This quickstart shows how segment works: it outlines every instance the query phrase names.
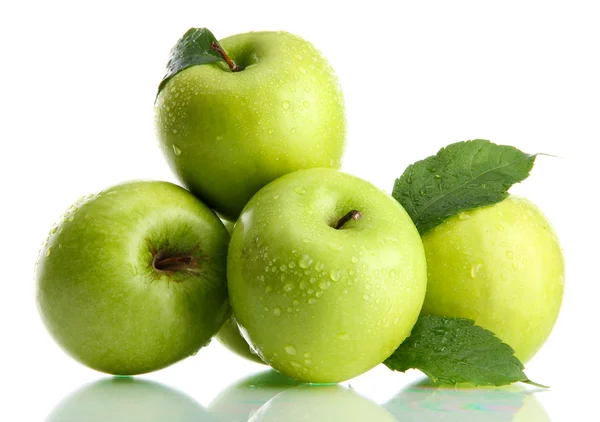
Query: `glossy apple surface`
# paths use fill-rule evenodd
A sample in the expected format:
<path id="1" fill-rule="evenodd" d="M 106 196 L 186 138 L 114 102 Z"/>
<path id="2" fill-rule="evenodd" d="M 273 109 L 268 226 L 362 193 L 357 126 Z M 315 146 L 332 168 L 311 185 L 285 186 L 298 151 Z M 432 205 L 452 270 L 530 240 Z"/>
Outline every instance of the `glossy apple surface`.
<path id="1" fill-rule="evenodd" d="M 235 220 L 248 200 L 263 186 L 280 176 L 299 169 L 318 167 L 339 168 L 344 150 L 346 128 L 343 96 L 333 70 L 326 60 L 312 44 L 297 36 L 284 32 L 250 32 L 229 37 L 219 41 L 226 52 L 243 70 L 233 73 L 224 62 L 188 67 L 169 80 L 159 94 L 155 105 L 157 134 L 163 151 L 169 163 L 184 184 L 208 205 L 229 220 Z"/>
<path id="2" fill-rule="evenodd" d="M 472 318 L 479 325 L 492 331 L 515 350 L 516 356 L 524 363 L 532 358 L 548 337 L 558 316 L 562 300 L 565 274 L 563 255 L 556 234 L 545 217 L 535 205 L 523 198 L 510 196 L 502 202 L 462 213 L 449 219 L 424 235 L 423 240 L 427 259 L 428 277 L 428 287 L 422 313 L 427 314 Z"/>
<path id="3" fill-rule="evenodd" d="M 133 375 L 157 370 L 196 353 L 218 330 L 229 314 L 226 283 L 226 261 L 228 233 L 214 212 L 181 187 L 165 182 L 130 182 L 115 186 L 81 201 L 70 208 L 52 231 L 41 251 L 37 271 L 37 301 L 44 323 L 55 340 L 75 359 L 96 370 L 117 375 Z"/>
<path id="4" fill-rule="evenodd" d="M 317 382 L 338 382 L 357 376 L 380 363 L 391 354 L 410 332 L 419 314 L 426 289 L 426 273 L 424 251 L 416 228 L 403 208 L 390 196 L 366 181 L 331 169 L 310 169 L 289 174 L 278 179 L 260 190 L 246 206 L 233 231 L 229 249 L 228 266 L 228 282 L 231 305 L 244 335 L 261 358 L 280 372 L 304 381 Z M 361 219 L 348 221 L 339 229 L 334 228 L 342 217 L 352 210 L 362 212 Z"/>

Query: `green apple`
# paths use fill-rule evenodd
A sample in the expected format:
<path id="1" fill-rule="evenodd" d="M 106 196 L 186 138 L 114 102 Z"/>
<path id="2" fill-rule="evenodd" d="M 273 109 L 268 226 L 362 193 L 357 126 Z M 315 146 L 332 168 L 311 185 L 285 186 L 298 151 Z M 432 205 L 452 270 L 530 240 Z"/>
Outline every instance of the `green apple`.
<path id="1" fill-rule="evenodd" d="M 556 234 L 540 210 L 528 200 L 514 196 L 510 196 L 499 203 L 462 213 L 449 219 L 424 235 L 423 240 L 427 259 L 428 277 L 428 287 L 422 313 L 473 319 L 479 325 L 492 331 L 501 339 L 515 349 L 515 355 L 524 363 L 532 358 L 548 337 L 558 316 L 563 294 L 564 280 L 564 260 Z"/>
<path id="2" fill-rule="evenodd" d="M 233 73 L 225 62 L 191 66 L 172 77 L 160 92 L 155 103 L 156 128 L 162 149 L 169 163 L 185 186 L 219 213 L 230 220 L 235 220 L 249 199 L 263 186 L 280 176 L 299 169 L 318 167 L 339 168 L 345 145 L 346 124 L 343 96 L 333 70 L 326 60 L 312 44 L 297 36 L 284 32 L 250 32 L 229 37 L 219 41 L 228 55 L 242 70 Z"/>
<path id="3" fill-rule="evenodd" d="M 181 187 L 165 182 L 130 182 L 115 186 L 80 201 L 67 211 L 58 225 L 54 227 L 40 254 L 37 270 L 37 300 L 44 323 L 55 340 L 75 359 L 96 370 L 112 374 L 125 375 L 145 373 L 162 368 L 196 353 L 219 329 L 229 314 L 226 280 L 227 231 L 214 212 Z"/>
<path id="4" fill-rule="evenodd" d="M 228 349 L 238 355 L 256 363 L 265 364 L 252 350 L 245 339 L 243 338 L 238 326 L 237 322 L 233 314 L 223 325 L 216 336 L 220 343 Z"/>
<path id="5" fill-rule="evenodd" d="M 261 189 L 246 206 L 234 228 L 229 248 L 227 275 L 231 306 L 244 335 L 262 360 L 284 374 L 305 381 L 326 383 L 343 381 L 367 371 L 387 358 L 409 334 L 419 314 L 426 289 L 426 266 L 422 242 L 414 225 L 404 209 L 390 196 L 364 180 L 330 169 L 309 169 L 295 172 L 280 178 Z"/>
<path id="6" fill-rule="evenodd" d="M 318 422 L 342 421 L 347 422 L 364 422 L 368 421 L 385 422 L 394 422 L 398 420 L 382 407 L 358 394 L 351 389 L 337 385 L 321 386 L 304 385 L 283 391 L 261 407 L 247 422 L 301 422 L 305 421 Z"/>
<path id="7" fill-rule="evenodd" d="M 224 345 L 229 350 L 240 356 L 257 363 L 264 364 L 264 363 L 252 350 L 246 341 L 242 336 L 234 316 L 233 313 L 228 320 L 223 324 L 216 337 L 222 345 Z M 230 235 L 234 227 L 234 223 L 227 220 L 222 220 L 223 223 Z"/>
<path id="8" fill-rule="evenodd" d="M 104 379 L 85 386 L 75 392 L 62 401 L 51 413 L 47 418 L 45 422 L 66 422 L 75 421 L 98 422 L 162 422 L 166 421 L 187 422 L 214 421 L 215 419 L 197 402 L 189 396 L 158 383 L 126 377 Z"/>

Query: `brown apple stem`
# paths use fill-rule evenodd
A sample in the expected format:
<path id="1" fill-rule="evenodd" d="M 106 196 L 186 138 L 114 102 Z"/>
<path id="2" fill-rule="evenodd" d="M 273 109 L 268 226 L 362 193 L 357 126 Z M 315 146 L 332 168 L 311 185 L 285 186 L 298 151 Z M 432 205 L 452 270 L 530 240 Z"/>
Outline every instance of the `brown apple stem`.
<path id="1" fill-rule="evenodd" d="M 360 211 L 356 210 L 352 210 L 345 215 L 341 218 L 340 218 L 335 227 L 335 229 L 341 229 L 344 225 L 346 223 L 351 220 L 357 220 L 361 218 L 362 217 L 362 213 Z"/>
<path id="2" fill-rule="evenodd" d="M 222 47 L 218 42 L 215 42 L 211 43 L 210 48 L 215 52 L 219 54 L 227 63 L 232 72 L 238 72 L 240 69 L 238 65 L 229 57 Z"/>
<path id="3" fill-rule="evenodd" d="M 179 256 L 177 257 L 170 257 L 159 259 L 155 258 L 154 262 L 154 266 L 157 270 L 164 271 L 173 271 L 186 270 L 191 268 L 189 267 L 195 266 L 198 262 L 191 256 Z"/>

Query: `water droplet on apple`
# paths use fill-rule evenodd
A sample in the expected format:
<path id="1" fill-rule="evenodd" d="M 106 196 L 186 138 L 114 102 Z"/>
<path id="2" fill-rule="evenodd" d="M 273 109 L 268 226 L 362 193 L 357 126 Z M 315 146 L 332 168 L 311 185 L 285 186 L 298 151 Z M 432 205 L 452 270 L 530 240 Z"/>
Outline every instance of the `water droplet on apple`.
<path id="1" fill-rule="evenodd" d="M 272 287 L 270 286 L 266 286 L 265 289 L 265 293 L 270 293 L 272 291 Z"/>
<path id="2" fill-rule="evenodd" d="M 370 296 L 367 294 L 363 294 L 363 299 L 367 301 L 370 300 Z"/>
<path id="3" fill-rule="evenodd" d="M 173 134 L 177 134 L 178 132 L 176 128 L 173 128 L 172 131 Z"/>
<path id="4" fill-rule="evenodd" d="M 281 309 L 278 307 L 277 307 L 273 309 L 273 314 L 276 316 L 280 316 L 281 314 Z"/>
<path id="5" fill-rule="evenodd" d="M 288 100 L 284 100 L 281 104 L 282 108 L 285 110 L 289 109 L 290 107 L 290 102 Z"/>
<path id="6" fill-rule="evenodd" d="M 291 355 L 296 355 L 297 352 L 294 346 L 292 345 L 289 345 L 285 346 L 285 352 Z"/>
<path id="7" fill-rule="evenodd" d="M 290 292 L 294 289 L 294 285 L 291 283 L 286 283 L 283 288 L 285 292 Z"/>
<path id="8" fill-rule="evenodd" d="M 177 147 L 174 143 L 172 146 L 173 151 L 176 156 L 180 156 L 181 155 L 181 151 L 179 147 Z"/>
<path id="9" fill-rule="evenodd" d="M 396 272 L 394 270 L 390 270 L 389 275 L 392 279 L 393 278 L 396 276 Z"/>
<path id="10" fill-rule="evenodd" d="M 274 130 L 273 129 L 269 129 L 268 132 L 269 134 L 273 134 L 274 132 Z"/>
<path id="11" fill-rule="evenodd" d="M 293 303 L 294 306 L 297 306 L 301 303 L 297 300 L 294 300 Z"/>
<path id="12" fill-rule="evenodd" d="M 476 278 L 478 272 L 479 272 L 483 265 L 480 262 L 479 264 L 472 266 L 471 268 L 470 275 L 471 273 L 471 278 L 475 279 L 475 276 Z"/>
<path id="13" fill-rule="evenodd" d="M 49 248 L 47 249 L 45 255 L 46 257 L 50 256 L 52 252 L 52 248 L 51 247 L 47 247 Z"/>
<path id="14" fill-rule="evenodd" d="M 293 134 L 297 132 L 297 129 L 294 127 L 291 128 L 291 133 Z"/>
<path id="15" fill-rule="evenodd" d="M 319 287 L 323 290 L 327 290 L 331 285 L 331 282 L 327 281 L 323 281 L 319 283 Z"/>
<path id="16" fill-rule="evenodd" d="M 308 301 L 309 305 L 310 303 L 311 305 L 316 303 L 316 299 L 314 298 L 310 298 Z"/>
<path id="17" fill-rule="evenodd" d="M 509 259 L 513 259 L 514 255 L 515 254 L 511 251 L 506 251 L 506 255 Z"/>
<path id="18" fill-rule="evenodd" d="M 284 264 L 280 266 L 280 270 L 283 272 L 285 272 L 287 270 L 287 266 Z"/>
<path id="19" fill-rule="evenodd" d="M 338 281 L 340 278 L 340 271 L 332 269 L 329 273 L 330 278 L 334 281 Z"/>
<path id="20" fill-rule="evenodd" d="M 298 187 L 294 188 L 294 192 L 296 192 L 298 194 L 302 195 L 306 193 L 306 189 L 302 186 L 296 186 Z"/>
<path id="21" fill-rule="evenodd" d="M 462 212 L 458 214 L 459 219 L 461 220 L 465 220 L 470 218 L 470 215 L 464 212 Z"/>
<path id="22" fill-rule="evenodd" d="M 354 255 L 351 259 L 352 262 L 354 263 L 358 263 L 358 258 L 355 256 Z"/>
<path id="23" fill-rule="evenodd" d="M 296 90 L 296 88 L 295 87 L 291 87 L 289 88 L 290 92 L 295 92 Z"/>
<path id="24" fill-rule="evenodd" d="M 310 102 L 308 101 L 303 101 L 303 103 L 302 104 L 304 108 L 309 108 L 310 106 Z"/>
<path id="25" fill-rule="evenodd" d="M 311 265 L 313 261 L 310 257 L 309 255 L 304 254 L 300 259 L 298 263 L 298 265 L 302 268 L 307 268 Z"/>

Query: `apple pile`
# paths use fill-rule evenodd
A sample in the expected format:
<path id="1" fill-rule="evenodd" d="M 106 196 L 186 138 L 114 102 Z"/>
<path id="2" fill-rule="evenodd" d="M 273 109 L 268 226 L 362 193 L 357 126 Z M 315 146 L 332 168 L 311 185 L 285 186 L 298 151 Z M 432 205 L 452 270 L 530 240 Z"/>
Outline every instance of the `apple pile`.
<path id="1" fill-rule="evenodd" d="M 546 340 L 559 313 L 564 281 L 564 265 L 558 239 L 542 213 L 527 200 L 509 195 L 506 189 L 527 177 L 535 157 L 481 140 L 453 144 L 433 156 L 409 166 L 390 195 L 359 178 L 338 171 L 344 150 L 346 129 L 343 96 L 332 68 L 311 43 L 285 32 L 251 32 L 217 41 L 207 29 L 191 29 L 175 44 L 155 102 L 157 135 L 166 159 L 186 189 L 163 181 L 130 181 L 80 199 L 66 211 L 42 247 L 37 266 L 37 302 L 44 323 L 55 340 L 76 360 L 98 371 L 120 375 L 135 375 L 160 369 L 195 354 L 215 336 L 231 350 L 302 381 L 324 383 L 348 380 L 383 362 L 393 370 L 418 368 L 435 380 L 497 385 L 526 380 L 521 362 L 529 360 Z"/>

